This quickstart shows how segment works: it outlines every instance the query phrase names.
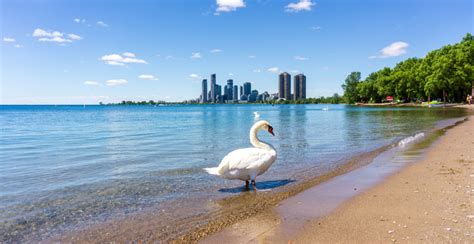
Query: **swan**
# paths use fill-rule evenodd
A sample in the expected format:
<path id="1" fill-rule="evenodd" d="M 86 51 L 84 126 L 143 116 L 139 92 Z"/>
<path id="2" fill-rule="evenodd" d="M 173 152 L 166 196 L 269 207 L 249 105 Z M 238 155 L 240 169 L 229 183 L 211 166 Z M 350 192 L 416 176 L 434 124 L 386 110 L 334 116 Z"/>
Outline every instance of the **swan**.
<path id="1" fill-rule="evenodd" d="M 254 113 L 254 119 L 257 120 L 260 118 L 260 114 L 256 111 L 252 113 Z"/>
<path id="2" fill-rule="evenodd" d="M 277 157 L 277 154 L 273 146 L 258 139 L 257 134 L 259 130 L 266 130 L 274 136 L 273 128 L 265 119 L 254 123 L 250 130 L 250 142 L 254 147 L 238 149 L 231 152 L 224 157 L 218 167 L 204 168 L 206 172 L 212 175 L 216 175 L 226 179 L 236 179 L 245 181 L 245 187 L 249 188 L 249 179 L 253 186 L 254 191 L 256 191 L 256 183 L 255 181 L 256 177 L 266 172 L 270 166 L 274 163 Z"/>
<path id="3" fill-rule="evenodd" d="M 329 107 L 327 106 L 323 108 L 322 109 L 322 110 L 327 111 L 329 110 Z"/>

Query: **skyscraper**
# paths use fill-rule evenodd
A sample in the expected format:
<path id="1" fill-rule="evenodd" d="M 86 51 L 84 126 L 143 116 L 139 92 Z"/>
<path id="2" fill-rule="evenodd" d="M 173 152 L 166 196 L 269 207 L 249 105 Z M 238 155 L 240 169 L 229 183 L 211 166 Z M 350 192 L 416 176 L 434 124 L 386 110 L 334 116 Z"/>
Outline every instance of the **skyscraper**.
<path id="1" fill-rule="evenodd" d="M 257 101 L 257 98 L 259 94 L 258 95 L 258 90 L 252 90 L 250 95 L 248 97 L 248 102 L 253 102 Z"/>
<path id="2" fill-rule="evenodd" d="M 243 85 L 243 94 L 246 95 L 250 95 L 251 93 L 251 83 L 249 82 L 245 82 Z"/>
<path id="3" fill-rule="evenodd" d="M 207 101 L 207 79 L 203 79 L 202 82 L 202 88 L 201 103 L 206 103 Z"/>
<path id="4" fill-rule="evenodd" d="M 223 99 L 221 86 L 216 84 L 215 87 L 215 96 L 214 98 L 216 103 L 219 102 L 223 102 Z"/>
<path id="5" fill-rule="evenodd" d="M 234 85 L 233 90 L 233 101 L 238 101 L 238 86 L 236 85 Z"/>
<path id="6" fill-rule="evenodd" d="M 243 86 L 241 86 L 239 87 L 240 91 L 240 96 L 239 96 L 240 98 L 243 94 Z"/>
<path id="7" fill-rule="evenodd" d="M 291 100 L 291 76 L 289 73 L 285 72 L 284 72 L 279 75 L 279 81 L 278 85 L 279 89 L 279 98 L 283 98 L 287 100 Z"/>
<path id="8" fill-rule="evenodd" d="M 216 101 L 216 94 L 215 90 L 216 84 L 216 74 L 211 74 L 211 81 L 210 85 L 211 95 L 211 101 L 209 102 L 215 103 Z"/>
<path id="9" fill-rule="evenodd" d="M 227 82 L 226 88 L 225 86 L 226 92 L 225 92 L 227 95 L 227 100 L 233 100 L 233 81 L 232 79 L 228 79 Z"/>
<path id="10" fill-rule="evenodd" d="M 299 74 L 294 77 L 294 98 L 295 100 L 300 99 L 305 99 L 306 97 L 306 76 L 303 74 Z"/>

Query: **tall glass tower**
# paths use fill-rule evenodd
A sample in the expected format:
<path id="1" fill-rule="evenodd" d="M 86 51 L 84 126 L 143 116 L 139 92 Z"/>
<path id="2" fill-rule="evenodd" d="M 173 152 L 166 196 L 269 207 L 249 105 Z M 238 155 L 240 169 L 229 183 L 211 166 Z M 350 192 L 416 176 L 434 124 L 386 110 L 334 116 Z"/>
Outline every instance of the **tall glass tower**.
<path id="1" fill-rule="evenodd" d="M 216 101 L 216 95 L 217 95 L 215 90 L 216 84 L 216 74 L 211 74 L 211 81 L 210 85 L 211 95 L 211 101 L 209 102 L 215 103 Z"/>
<path id="2" fill-rule="evenodd" d="M 207 79 L 203 79 L 202 82 L 202 92 L 201 103 L 206 103 L 207 101 L 207 93 L 208 95 L 207 88 Z"/>

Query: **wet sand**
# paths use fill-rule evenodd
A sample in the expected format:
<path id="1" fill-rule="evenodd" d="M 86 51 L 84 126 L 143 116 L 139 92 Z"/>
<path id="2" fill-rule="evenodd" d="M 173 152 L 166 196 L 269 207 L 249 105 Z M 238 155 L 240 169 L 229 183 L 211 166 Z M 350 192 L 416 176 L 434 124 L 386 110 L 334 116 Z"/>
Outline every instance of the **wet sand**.
<path id="1" fill-rule="evenodd" d="M 404 241 L 409 242 L 474 242 L 474 168 L 474 115 L 469 120 L 451 129 L 426 151 L 423 158 L 403 169 L 392 171 L 386 167 L 375 169 L 373 163 L 316 186 L 282 202 L 278 206 L 230 227 L 205 239 L 203 243 L 242 243 L 372 243 Z"/>

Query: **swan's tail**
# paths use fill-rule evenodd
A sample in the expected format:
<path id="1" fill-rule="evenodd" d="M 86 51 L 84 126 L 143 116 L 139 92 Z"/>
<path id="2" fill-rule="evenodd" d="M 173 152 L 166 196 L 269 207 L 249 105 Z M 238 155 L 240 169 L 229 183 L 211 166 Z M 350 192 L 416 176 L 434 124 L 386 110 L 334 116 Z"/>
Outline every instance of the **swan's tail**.
<path id="1" fill-rule="evenodd" d="M 218 167 L 213 167 L 211 168 L 203 168 L 208 174 L 215 175 L 220 175 L 218 171 Z"/>

